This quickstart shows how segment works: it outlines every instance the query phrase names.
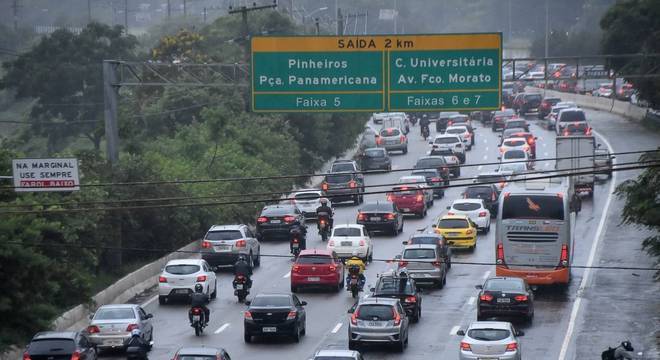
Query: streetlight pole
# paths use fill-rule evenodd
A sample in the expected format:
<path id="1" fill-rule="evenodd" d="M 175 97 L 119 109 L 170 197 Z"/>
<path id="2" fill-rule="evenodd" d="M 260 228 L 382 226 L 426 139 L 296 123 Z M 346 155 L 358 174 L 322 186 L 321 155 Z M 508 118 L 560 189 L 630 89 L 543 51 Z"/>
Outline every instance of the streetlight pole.
<path id="1" fill-rule="evenodd" d="M 397 4 L 397 0 L 394 0 L 394 12 L 393 16 L 394 16 L 393 22 L 394 26 L 394 34 L 397 34 L 397 21 L 398 15 Z"/>
<path id="2" fill-rule="evenodd" d="M 546 58 L 548 57 L 549 45 L 549 1 L 545 0 L 545 51 L 544 53 Z"/>

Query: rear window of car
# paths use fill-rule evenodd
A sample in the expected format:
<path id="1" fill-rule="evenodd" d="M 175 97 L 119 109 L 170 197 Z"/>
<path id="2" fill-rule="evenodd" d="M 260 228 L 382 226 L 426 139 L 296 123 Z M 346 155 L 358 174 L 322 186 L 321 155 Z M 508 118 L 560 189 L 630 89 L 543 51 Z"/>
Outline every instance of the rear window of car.
<path id="1" fill-rule="evenodd" d="M 34 340 L 29 344 L 29 348 L 28 352 L 33 355 L 38 354 L 50 354 L 54 353 L 59 354 L 64 354 L 62 353 L 71 354 L 75 349 L 75 344 L 73 339 L 44 339 L 40 340 Z"/>
<path id="2" fill-rule="evenodd" d="M 204 355 L 183 355 L 179 354 L 176 358 L 178 360 L 216 360 L 216 356 Z"/>
<path id="3" fill-rule="evenodd" d="M 250 306 L 265 307 L 287 307 L 293 305 L 289 296 L 258 296 L 252 300 Z"/>
<path id="4" fill-rule="evenodd" d="M 503 176 L 497 175 L 479 175 L 477 178 L 477 182 L 486 182 L 490 183 L 497 182 L 505 182 L 506 180 L 507 179 Z"/>
<path id="5" fill-rule="evenodd" d="M 447 129 L 446 132 L 446 133 L 453 134 L 461 134 L 467 131 L 465 128 L 455 128 L 451 129 Z"/>
<path id="6" fill-rule="evenodd" d="M 404 285 L 403 289 L 400 289 L 400 279 L 391 277 L 381 277 L 376 287 L 375 292 L 379 294 L 397 294 L 402 292 L 406 294 L 410 294 L 413 293 L 412 282 L 408 280 L 404 280 L 405 285 Z"/>
<path id="7" fill-rule="evenodd" d="M 576 123 L 569 123 L 565 128 L 568 132 L 575 131 L 584 131 L 588 129 L 589 127 L 587 123 L 585 122 L 580 122 Z"/>
<path id="8" fill-rule="evenodd" d="M 393 211 L 393 206 L 390 202 L 387 202 L 383 203 L 374 203 L 366 204 L 359 210 L 363 212 L 378 211 Z"/>
<path id="9" fill-rule="evenodd" d="M 368 157 L 385 157 L 386 153 L 384 149 L 369 149 L 365 151 L 365 155 Z"/>
<path id="10" fill-rule="evenodd" d="M 530 95 L 525 95 L 525 99 L 530 100 L 541 100 L 542 98 L 543 97 L 539 94 L 528 94 Z"/>
<path id="11" fill-rule="evenodd" d="M 440 238 L 428 236 L 427 237 L 417 236 L 412 238 L 411 238 L 408 243 L 411 244 L 415 244 L 434 245 L 438 245 L 441 240 Z"/>
<path id="12" fill-rule="evenodd" d="M 302 264 L 328 264 L 332 263 L 332 257 L 328 255 L 316 254 L 312 254 L 308 255 L 300 255 L 296 261 L 297 263 Z"/>
<path id="13" fill-rule="evenodd" d="M 465 195 L 469 198 L 479 198 L 490 197 L 492 193 L 492 188 L 489 186 L 471 186 L 473 187 L 468 187 L 465 191 Z"/>
<path id="14" fill-rule="evenodd" d="M 468 119 L 467 117 L 461 116 L 456 116 L 449 119 L 454 123 L 467 123 Z"/>
<path id="15" fill-rule="evenodd" d="M 342 236 L 357 237 L 362 235 L 361 230 L 360 228 L 348 227 L 339 227 L 334 229 L 333 230 L 333 236 Z"/>
<path id="16" fill-rule="evenodd" d="M 279 206 L 277 207 L 267 207 L 262 210 L 262 215 L 265 216 L 279 216 L 295 214 L 295 207 L 291 206 Z"/>
<path id="17" fill-rule="evenodd" d="M 470 203 L 467 202 L 463 203 L 456 203 L 452 206 L 455 210 L 464 211 L 472 211 L 481 208 L 481 205 L 477 203 Z"/>
<path id="18" fill-rule="evenodd" d="M 560 120 L 562 122 L 575 122 L 586 121 L 584 113 L 581 111 L 564 111 L 566 112 L 562 112 Z"/>
<path id="19" fill-rule="evenodd" d="M 437 171 L 438 170 L 426 170 L 422 171 L 414 171 L 410 174 L 412 175 L 416 175 L 428 177 L 438 177 L 439 175 Z"/>
<path id="20" fill-rule="evenodd" d="M 448 229 L 460 229 L 469 228 L 467 220 L 463 219 L 441 219 L 439 222 L 438 226 L 439 228 Z"/>
<path id="21" fill-rule="evenodd" d="M 500 165 L 499 170 L 500 171 L 508 171 L 517 172 L 526 171 L 527 167 L 525 163 L 516 163 L 510 162 L 512 163 L 504 163 Z"/>
<path id="22" fill-rule="evenodd" d="M 179 265 L 170 265 L 165 267 L 165 271 L 171 274 L 178 275 L 186 275 L 193 274 L 201 270 L 199 265 L 187 264 L 181 264 Z"/>
<path id="23" fill-rule="evenodd" d="M 392 190 L 392 195 L 397 196 L 412 195 L 419 194 L 417 193 L 422 194 L 422 190 L 412 187 L 394 187 Z M 413 181 L 409 181 L 407 182 L 411 182 Z"/>
<path id="24" fill-rule="evenodd" d="M 331 171 L 334 172 L 351 171 L 355 171 L 354 165 L 351 163 L 337 163 L 332 165 Z"/>
<path id="25" fill-rule="evenodd" d="M 385 137 L 398 136 L 401 134 L 399 130 L 395 128 L 389 128 L 387 129 L 383 129 L 380 131 L 380 135 Z"/>
<path id="26" fill-rule="evenodd" d="M 526 144 L 526 141 L 522 140 L 507 140 L 503 143 L 508 146 L 521 146 Z"/>
<path id="27" fill-rule="evenodd" d="M 223 230 L 221 231 L 209 231 L 206 236 L 207 241 L 208 240 L 235 240 L 240 239 L 243 237 L 241 232 L 238 230 Z"/>
<path id="28" fill-rule="evenodd" d="M 502 215 L 502 219 L 543 219 L 564 220 L 564 207 L 562 198 L 555 195 L 542 196 L 524 195 L 511 195 L 504 198 Z"/>
<path id="29" fill-rule="evenodd" d="M 445 165 L 445 163 L 444 159 L 443 159 L 437 158 L 439 159 L 421 159 L 416 163 L 415 168 L 437 168 L 437 167 Z"/>
<path id="30" fill-rule="evenodd" d="M 93 320 L 109 320 L 130 319 L 135 319 L 135 314 L 133 310 L 129 308 L 100 308 L 95 314 Z"/>
<path id="31" fill-rule="evenodd" d="M 481 341 L 498 341 L 506 339 L 510 336 L 510 331 L 503 329 L 472 329 L 468 331 L 467 336 L 473 339 Z"/>
<path id="32" fill-rule="evenodd" d="M 524 132 L 524 129 L 522 128 L 510 128 L 503 131 L 503 138 L 506 139 L 506 138 L 513 137 L 513 135 L 517 133 Z"/>
<path id="33" fill-rule="evenodd" d="M 388 305 L 375 305 L 370 304 L 358 306 L 357 312 L 358 310 L 357 318 L 361 320 L 383 321 L 394 320 L 394 310 L 392 306 Z"/>
<path id="34" fill-rule="evenodd" d="M 523 120 L 511 120 L 507 122 L 507 127 L 512 128 L 519 128 L 517 127 L 523 128 L 525 125 L 525 121 Z"/>
<path id="35" fill-rule="evenodd" d="M 484 290 L 495 291 L 500 291 L 507 292 L 516 291 L 521 292 L 525 290 L 523 283 L 521 281 L 510 279 L 491 279 L 486 282 L 484 286 Z"/>
<path id="36" fill-rule="evenodd" d="M 436 138 L 434 141 L 435 144 L 451 144 L 456 143 L 461 141 L 458 138 L 454 137 L 442 137 L 440 138 Z"/>
<path id="37" fill-rule="evenodd" d="M 320 195 L 317 193 L 299 193 L 294 196 L 294 198 L 297 200 L 316 200 L 320 198 Z"/>
<path id="38" fill-rule="evenodd" d="M 434 259 L 435 257 L 435 250 L 431 249 L 407 249 L 404 251 L 403 258 L 406 259 Z"/>
<path id="39" fill-rule="evenodd" d="M 526 153 L 524 151 L 520 150 L 509 150 L 511 151 L 506 151 L 503 156 L 503 159 L 523 159 L 526 157 Z"/>
<path id="40" fill-rule="evenodd" d="M 335 174 L 333 175 L 327 175 L 326 178 L 326 182 L 331 183 L 346 183 L 352 180 L 352 175 L 350 174 Z"/>

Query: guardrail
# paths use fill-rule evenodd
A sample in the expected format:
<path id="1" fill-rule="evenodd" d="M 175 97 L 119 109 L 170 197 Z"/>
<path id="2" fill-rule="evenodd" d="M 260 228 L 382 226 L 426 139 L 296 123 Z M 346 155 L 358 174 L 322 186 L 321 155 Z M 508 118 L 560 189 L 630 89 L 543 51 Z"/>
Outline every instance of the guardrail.
<path id="1" fill-rule="evenodd" d="M 546 96 L 560 97 L 564 101 L 571 101 L 582 107 L 605 111 L 613 113 L 636 121 L 643 121 L 647 115 L 648 109 L 646 108 L 640 107 L 629 102 L 622 101 L 609 98 L 590 96 L 564 92 L 560 92 L 552 90 L 546 90 Z M 538 92 L 539 88 L 533 88 Z"/>

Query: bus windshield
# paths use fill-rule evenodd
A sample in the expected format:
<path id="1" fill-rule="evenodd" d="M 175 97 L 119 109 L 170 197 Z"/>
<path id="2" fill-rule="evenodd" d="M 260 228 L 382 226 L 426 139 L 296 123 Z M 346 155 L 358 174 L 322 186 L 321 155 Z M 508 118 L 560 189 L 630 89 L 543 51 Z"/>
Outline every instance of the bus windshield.
<path id="1" fill-rule="evenodd" d="M 512 195 L 510 196 L 505 196 L 503 206 L 502 219 L 541 219 L 564 220 L 564 208 L 562 198 L 556 195 L 545 196 L 535 195 Z"/>

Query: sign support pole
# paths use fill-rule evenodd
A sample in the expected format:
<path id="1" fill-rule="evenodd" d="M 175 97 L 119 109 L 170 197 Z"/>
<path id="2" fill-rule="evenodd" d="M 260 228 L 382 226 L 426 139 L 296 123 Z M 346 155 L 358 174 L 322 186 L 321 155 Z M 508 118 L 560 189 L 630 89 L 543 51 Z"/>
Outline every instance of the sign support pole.
<path id="1" fill-rule="evenodd" d="M 108 160 L 112 166 L 117 163 L 119 158 L 119 150 L 118 146 L 119 141 L 117 117 L 117 110 L 119 87 L 117 84 L 118 80 L 116 70 L 116 64 L 112 61 L 105 60 L 103 63 L 103 75 L 104 105 L 105 132 L 107 147 L 107 154 Z"/>

